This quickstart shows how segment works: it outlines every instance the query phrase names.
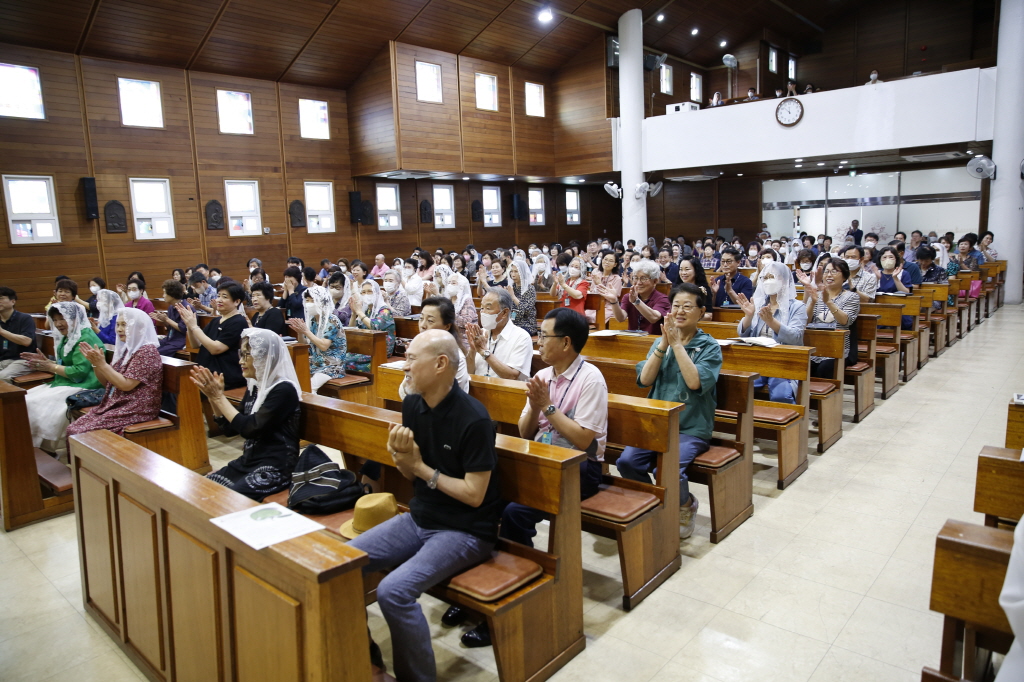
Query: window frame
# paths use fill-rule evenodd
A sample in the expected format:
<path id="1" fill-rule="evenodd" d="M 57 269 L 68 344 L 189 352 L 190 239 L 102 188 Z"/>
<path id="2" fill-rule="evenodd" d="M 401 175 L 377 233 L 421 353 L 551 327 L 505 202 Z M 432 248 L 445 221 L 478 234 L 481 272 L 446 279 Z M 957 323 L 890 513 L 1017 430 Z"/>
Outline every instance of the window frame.
<path id="1" fill-rule="evenodd" d="M 479 111 L 500 112 L 499 93 L 499 79 L 498 75 L 479 71 L 474 71 L 474 85 L 475 107 Z M 494 88 L 493 87 L 494 108 L 487 108 L 479 106 L 479 92 L 478 79 L 480 75 L 493 80 Z"/>
<path id="2" fill-rule="evenodd" d="M 414 84 L 416 92 L 416 101 L 423 103 L 444 105 L 444 100 L 443 91 L 444 87 L 443 78 L 443 66 L 442 64 L 416 59 L 414 61 Z M 420 86 L 419 71 L 418 64 L 433 66 L 437 68 L 438 93 L 439 99 L 437 100 L 425 99 L 421 97 Z"/>
<path id="3" fill-rule="evenodd" d="M 218 133 L 224 135 L 238 135 L 242 136 L 255 135 L 255 115 L 253 107 L 253 96 L 251 92 L 240 90 L 236 90 L 224 88 L 215 88 L 215 92 L 216 108 L 218 120 Z M 219 92 L 240 93 L 245 94 L 249 96 L 249 106 L 252 123 L 252 132 L 227 132 L 222 129 L 220 99 Z"/>
<path id="4" fill-rule="evenodd" d="M 374 202 L 377 215 L 377 225 L 378 231 L 401 231 L 402 227 L 401 210 L 400 185 L 396 183 L 375 183 Z M 380 210 L 379 191 L 381 187 L 393 188 L 395 193 L 395 210 Z M 389 217 L 389 227 L 381 227 L 381 218 L 383 214 Z M 393 226 L 390 225 L 390 218 L 393 214 L 397 219 L 397 225 Z"/>
<path id="5" fill-rule="evenodd" d="M 135 128 L 155 130 L 162 130 L 166 129 L 166 120 L 163 102 L 163 85 L 161 80 L 153 80 L 116 75 L 117 83 L 118 107 L 121 127 L 128 128 Z M 124 122 L 123 103 L 120 84 L 122 80 L 149 82 L 158 84 L 159 94 L 160 110 L 161 126 L 148 126 L 128 124 Z"/>
<path id="6" fill-rule="evenodd" d="M 545 118 L 546 116 L 546 104 L 545 85 L 541 83 L 537 83 L 529 81 L 524 81 L 524 111 L 526 116 Z M 530 86 L 535 86 L 540 88 L 540 99 L 541 113 L 538 114 L 529 112 L 530 105 L 529 90 Z"/>
<path id="7" fill-rule="evenodd" d="M 703 76 L 702 74 L 690 71 L 690 76 L 689 97 L 691 102 L 701 103 L 703 99 Z M 694 97 L 694 82 L 696 78 L 697 90 L 698 90 L 696 100 Z"/>
<path id="8" fill-rule="evenodd" d="M 788 58 L 788 65 L 787 70 L 788 78 L 796 80 L 796 76 L 797 70 L 796 68 L 797 64 L 796 58 L 791 55 Z"/>
<path id="9" fill-rule="evenodd" d="M 770 73 L 778 74 L 778 60 L 779 52 L 777 48 L 770 46 L 768 48 L 768 69 Z"/>
<path id="10" fill-rule="evenodd" d="M 481 205 L 484 206 L 483 211 L 484 216 L 483 221 L 484 227 L 502 227 L 502 216 L 501 209 L 502 205 L 501 190 L 500 186 L 482 186 Z M 497 201 L 497 208 L 493 209 L 487 209 L 485 205 L 483 193 L 489 190 L 493 190 Z M 494 218 L 497 222 L 488 223 L 488 217 Z"/>
<path id="11" fill-rule="evenodd" d="M 660 65 L 659 70 L 659 92 L 665 95 L 672 96 L 674 93 L 674 71 L 672 65 L 665 63 Z M 665 89 L 666 81 L 666 73 L 668 77 L 667 81 L 668 85 L 668 90 Z"/>
<path id="12" fill-rule="evenodd" d="M 0 178 L 0 182 L 3 186 L 3 190 L 10 242 L 12 246 L 23 246 L 58 244 L 63 243 L 59 221 L 55 177 L 51 175 L 3 174 Z M 9 184 L 10 180 L 45 180 L 48 184 L 48 196 L 51 210 L 51 214 L 41 214 L 29 213 L 17 214 L 13 213 Z M 14 224 L 19 223 L 31 222 L 34 236 L 36 221 L 52 221 L 54 225 L 54 237 L 43 240 L 21 238 L 16 236 Z"/>
<path id="13" fill-rule="evenodd" d="M 261 199 L 259 191 L 259 179 L 229 179 L 225 178 L 224 182 L 225 192 L 225 224 L 228 231 L 228 236 L 232 238 L 243 238 L 260 236 L 263 232 L 261 209 Z M 229 184 L 249 184 L 253 185 L 255 192 L 255 211 L 231 211 L 228 188 Z M 243 224 L 246 217 L 255 217 L 257 220 L 257 229 L 256 233 L 246 233 L 244 226 L 242 234 L 232 234 L 232 228 L 231 221 L 233 215 L 239 217 L 243 218 Z"/>
<path id="14" fill-rule="evenodd" d="M 566 189 L 566 225 L 581 225 L 581 194 L 579 189 L 575 188 Z M 570 209 L 568 199 L 569 194 L 574 194 L 576 198 L 576 209 Z M 575 212 L 575 219 L 572 218 L 572 213 Z"/>
<path id="15" fill-rule="evenodd" d="M 545 197 L 543 188 L 529 188 L 527 191 L 527 206 L 530 213 L 529 218 L 529 226 L 544 226 L 546 222 Z M 540 199 L 540 208 L 536 209 L 530 206 L 530 200 L 536 193 L 539 193 Z M 540 211 L 540 219 L 535 221 L 536 211 Z"/>
<path id="16" fill-rule="evenodd" d="M 17 116 L 0 114 L 0 119 L 5 118 L 28 121 L 48 121 L 48 110 L 46 104 L 46 97 L 42 80 L 42 67 L 30 64 L 17 64 L 5 61 L 0 61 L 0 65 L 31 69 L 35 70 L 39 86 L 39 90 L 43 116 L 39 118 L 35 117 Z"/>
<path id="17" fill-rule="evenodd" d="M 173 195 L 170 178 L 152 177 L 128 177 L 129 192 L 132 214 L 132 230 L 135 241 L 145 242 L 154 241 L 172 240 L 176 239 L 176 232 L 173 214 Z M 136 195 L 134 191 L 136 182 L 141 182 L 151 183 L 158 182 L 162 184 L 164 188 L 167 212 L 162 214 L 158 213 L 140 213 L 137 209 Z M 166 217 L 170 223 L 170 236 L 156 236 L 155 229 L 151 237 L 140 236 L 139 231 L 138 221 L 147 218 L 151 219 Z"/>
<path id="18" fill-rule="evenodd" d="M 432 195 L 434 219 L 434 225 L 435 229 L 455 229 L 455 196 L 453 184 L 432 184 Z M 438 209 L 437 204 L 437 194 L 438 190 L 448 191 L 450 199 L 450 209 Z M 442 216 L 446 216 L 450 217 L 450 223 L 445 225 L 438 225 L 438 219 Z"/>
<path id="19" fill-rule="evenodd" d="M 330 102 L 327 100 L 319 100 L 308 98 L 301 98 L 297 98 L 297 103 L 299 126 L 299 135 L 300 139 L 309 140 L 331 140 L 331 113 Z M 327 137 L 311 137 L 303 135 L 302 130 L 302 101 L 310 101 L 325 104 L 327 109 Z"/>
<path id="20" fill-rule="evenodd" d="M 335 197 L 334 194 L 333 181 L 309 180 L 303 182 L 303 199 L 306 212 L 307 226 L 307 233 L 312 234 L 324 234 L 335 233 L 337 230 Z M 308 200 L 308 187 L 312 185 L 315 186 L 327 186 L 330 198 L 329 204 L 330 208 L 329 212 L 311 209 Z M 331 229 L 325 229 L 322 228 L 322 216 L 330 214 L 331 224 Z M 317 217 L 321 224 L 317 229 L 312 229 L 312 218 Z"/>

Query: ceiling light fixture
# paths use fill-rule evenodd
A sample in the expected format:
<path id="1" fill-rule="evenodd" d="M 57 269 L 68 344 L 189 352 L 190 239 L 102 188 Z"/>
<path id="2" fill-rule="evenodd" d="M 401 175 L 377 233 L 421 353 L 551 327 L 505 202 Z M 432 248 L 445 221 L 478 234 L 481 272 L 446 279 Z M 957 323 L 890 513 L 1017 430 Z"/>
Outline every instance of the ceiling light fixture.
<path id="1" fill-rule="evenodd" d="M 720 43 L 720 47 L 726 47 L 727 43 L 727 41 L 723 40 Z"/>
<path id="2" fill-rule="evenodd" d="M 468 177 L 463 177 L 462 180 L 467 181 L 465 180 L 470 180 L 470 178 Z"/>
<path id="3" fill-rule="evenodd" d="M 665 17 L 664 14 L 658 14 L 656 18 L 656 19 L 658 22 L 662 22 L 663 21 Z"/>
<path id="4" fill-rule="evenodd" d="M 579 179 L 578 180 L 579 183 L 584 183 L 585 181 L 585 179 L 581 179 L 583 178 Z"/>
<path id="5" fill-rule="evenodd" d="M 697 35 L 699 31 L 699 29 L 697 28 L 693 28 L 691 31 L 691 35 Z"/>
<path id="6" fill-rule="evenodd" d="M 509 181 L 514 181 L 515 179 L 516 178 L 510 177 L 506 179 Z"/>
<path id="7" fill-rule="evenodd" d="M 543 23 L 547 23 L 553 20 L 553 12 L 550 8 L 546 7 L 541 9 L 538 15 L 538 20 Z"/>
<path id="8" fill-rule="evenodd" d="M 823 162 L 819 162 L 818 161 L 817 166 L 823 166 L 826 164 Z"/>
<path id="9" fill-rule="evenodd" d="M 803 159 L 802 158 L 798 158 L 794 160 L 795 163 L 799 163 L 803 161 Z"/>
<path id="10" fill-rule="evenodd" d="M 970 150 L 969 149 L 966 153 L 969 155 L 973 155 L 974 152 Z"/>
<path id="11" fill-rule="evenodd" d="M 802 168 L 802 164 L 797 164 L 796 163 L 795 168 Z"/>
<path id="12" fill-rule="evenodd" d="M 737 173 L 737 177 L 741 177 L 745 174 L 741 173 Z"/>
<path id="13" fill-rule="evenodd" d="M 846 160 L 842 160 L 839 162 L 842 166 L 842 164 L 846 164 L 849 162 Z"/>

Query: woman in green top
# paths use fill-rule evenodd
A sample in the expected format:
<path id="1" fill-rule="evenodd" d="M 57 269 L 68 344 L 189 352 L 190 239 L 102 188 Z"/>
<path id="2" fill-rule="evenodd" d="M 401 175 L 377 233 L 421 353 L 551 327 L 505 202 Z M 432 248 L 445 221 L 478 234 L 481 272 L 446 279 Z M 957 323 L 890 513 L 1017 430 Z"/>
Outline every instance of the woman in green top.
<path id="1" fill-rule="evenodd" d="M 34 371 L 50 372 L 55 376 L 50 383 L 37 386 L 27 391 L 26 402 L 34 447 L 41 447 L 44 440 L 53 442 L 51 453 L 56 450 L 56 443 L 64 439 L 68 424 L 66 398 L 84 389 L 99 389 L 103 387 L 96 377 L 92 365 L 79 349 L 79 343 L 83 342 L 104 351 L 104 344 L 95 333 L 87 320 L 84 309 L 76 303 L 60 302 L 52 304 L 47 313 L 57 334 L 56 345 L 56 361 L 50 360 L 40 352 L 22 353 L 22 359 L 26 360 Z"/>
<path id="2" fill-rule="evenodd" d="M 645 360 L 637 364 L 638 386 L 651 388 L 649 398 L 686 404 L 679 417 L 680 499 L 680 538 L 689 537 L 694 531 L 698 501 L 689 493 L 686 469 L 695 458 L 709 449 L 716 407 L 716 386 L 723 360 L 720 346 L 715 339 L 697 327 L 705 314 L 705 295 L 697 286 L 683 282 L 673 290 L 670 297 L 671 309 L 663 324 L 663 335 L 655 340 Z M 633 447 L 626 447 L 616 464 L 621 477 L 650 483 L 658 453 Z"/>

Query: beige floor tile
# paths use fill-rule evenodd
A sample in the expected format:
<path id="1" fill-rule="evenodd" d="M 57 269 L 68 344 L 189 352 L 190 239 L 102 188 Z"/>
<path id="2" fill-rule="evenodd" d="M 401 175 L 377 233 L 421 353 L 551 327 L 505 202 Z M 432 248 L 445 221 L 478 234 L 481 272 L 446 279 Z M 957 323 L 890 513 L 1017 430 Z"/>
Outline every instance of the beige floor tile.
<path id="1" fill-rule="evenodd" d="M 969 501 L 973 504 L 975 491 L 976 471 L 966 476 L 955 473 L 945 472 L 931 495 L 935 498 L 962 501 Z"/>
<path id="2" fill-rule="evenodd" d="M 803 578 L 765 568 L 726 605 L 726 609 L 789 631 L 830 644 L 838 635 L 862 599 L 862 595 L 832 587 Z"/>
<path id="3" fill-rule="evenodd" d="M 111 650 L 85 662 L 65 670 L 40 682 L 138 682 L 143 679 L 132 664 Z"/>
<path id="4" fill-rule="evenodd" d="M 660 587 L 659 591 L 666 590 L 717 606 L 723 606 L 748 584 L 761 569 L 757 566 L 718 553 L 714 553 L 699 560 L 695 560 L 683 557 L 683 567 Z"/>
<path id="5" fill-rule="evenodd" d="M 107 638 L 97 633 L 80 614 L 72 612 L 70 615 L 0 643 L 0 661 L 3 661 L 4 682 L 37 682 L 112 651 Z"/>
<path id="6" fill-rule="evenodd" d="M 942 628 L 942 618 L 941 614 L 903 607 L 866 596 L 835 642 L 836 646 L 919 674 L 924 665 L 938 665 Z"/>
<path id="7" fill-rule="evenodd" d="M 0 564 L 20 558 L 24 558 L 24 554 L 18 546 L 8 535 L 6 532 L 0 531 Z"/>
<path id="8" fill-rule="evenodd" d="M 659 589 L 628 614 L 620 611 L 623 615 L 619 616 L 603 605 L 587 614 L 589 622 L 595 622 L 605 609 L 606 634 L 663 657 L 672 657 L 686 644 L 710 621 L 716 616 L 720 609 L 707 603 L 666 590 Z M 600 627 L 584 627 L 587 634 L 599 635 Z"/>
<path id="9" fill-rule="evenodd" d="M 668 659 L 609 635 L 594 639 L 587 635 L 587 648 L 563 668 L 550 678 L 554 682 L 593 682 L 597 680 L 615 680 L 615 682 L 648 682 L 665 664 Z"/>
<path id="10" fill-rule="evenodd" d="M 51 582 L 53 585 L 78 612 L 84 613 L 83 593 L 80 572 L 76 568 L 76 572 L 68 574 Z"/>
<path id="11" fill-rule="evenodd" d="M 915 673 L 833 646 L 825 656 L 812 676 L 809 682 L 917 682 L 920 678 L 920 672 Z"/>
<path id="12" fill-rule="evenodd" d="M 888 556 L 894 551 L 910 527 L 910 523 L 872 516 L 850 511 L 835 512 L 826 510 L 819 513 L 803 531 L 801 536 L 814 538 Z"/>
<path id="13" fill-rule="evenodd" d="M 767 526 L 759 525 L 755 515 L 715 546 L 715 553 L 743 561 L 750 564 L 760 567 L 767 565 L 797 535 L 793 532 L 781 530 Z"/>
<path id="14" fill-rule="evenodd" d="M 914 522 L 927 500 L 928 496 L 899 492 L 875 486 L 870 486 L 860 482 L 851 482 L 836 493 L 825 508 L 825 511 L 840 514 L 851 512 L 910 524 Z"/>
<path id="15" fill-rule="evenodd" d="M 689 667 L 670 660 L 651 680 L 651 682 L 722 682 L 701 672 L 696 671 Z"/>
<path id="16" fill-rule="evenodd" d="M 723 609 L 679 654 L 672 658 L 672 662 L 722 681 L 756 680 L 760 682 L 802 682 L 808 679 L 829 649 L 826 644 Z"/>
<path id="17" fill-rule="evenodd" d="M 11 540 L 26 554 L 43 551 L 53 544 L 72 541 L 77 539 L 74 514 L 68 514 L 22 528 L 8 533 L 7 537 Z"/>
<path id="18" fill-rule="evenodd" d="M 48 584 L 39 584 L 25 590 L 12 589 L 0 591 L 0 642 L 5 641 L 76 614 L 76 610 L 55 586 Z"/>
<path id="19" fill-rule="evenodd" d="M 78 546 L 77 539 L 69 542 L 56 543 L 41 551 L 28 554 L 28 559 L 51 581 L 73 574 L 77 576 L 80 575 Z"/>
<path id="20" fill-rule="evenodd" d="M 7 593 L 15 591 L 29 591 L 36 586 L 50 584 L 45 576 L 28 558 L 24 557 L 7 562 L 0 571 L 0 593 Z"/>
<path id="21" fill-rule="evenodd" d="M 868 592 L 867 596 L 894 604 L 923 611 L 929 611 L 930 590 L 932 573 L 930 565 L 912 562 L 891 557 Z"/>
<path id="22" fill-rule="evenodd" d="M 752 519 L 756 519 L 755 524 L 791 533 L 799 533 L 810 523 L 818 512 L 817 508 L 793 501 L 787 495 L 777 499 L 771 500 L 772 504 L 758 506 L 755 501 L 755 510 Z"/>
<path id="23" fill-rule="evenodd" d="M 938 532 L 948 519 L 953 519 L 983 525 L 984 521 L 984 515 L 973 511 L 973 500 L 951 500 L 934 497 L 930 497 L 915 520 L 914 525 L 930 529 L 933 534 Z"/>
<path id="24" fill-rule="evenodd" d="M 923 495 L 928 495 L 933 491 L 941 477 L 942 473 L 888 463 L 879 463 L 877 458 L 867 464 L 852 480 L 867 485 L 871 485 L 901 492 Z M 897 447 L 912 447 L 907 444 L 901 444 Z"/>
<path id="25" fill-rule="evenodd" d="M 859 594 L 866 594 L 888 559 L 883 555 L 808 537 L 800 536 L 774 558 L 767 568 Z"/>

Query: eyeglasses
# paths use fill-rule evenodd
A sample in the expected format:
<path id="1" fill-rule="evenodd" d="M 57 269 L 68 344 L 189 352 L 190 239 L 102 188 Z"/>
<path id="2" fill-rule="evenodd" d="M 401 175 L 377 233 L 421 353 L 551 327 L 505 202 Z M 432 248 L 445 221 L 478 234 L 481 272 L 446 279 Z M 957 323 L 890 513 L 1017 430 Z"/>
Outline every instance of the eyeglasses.
<path id="1" fill-rule="evenodd" d="M 238 356 L 240 360 L 247 360 L 253 357 L 254 356 L 250 353 L 245 351 L 239 351 Z"/>
<path id="2" fill-rule="evenodd" d="M 680 311 L 685 313 L 689 313 L 695 311 L 699 307 L 688 303 L 687 305 L 677 306 L 672 307 L 673 312 L 677 312 Z"/>
<path id="3" fill-rule="evenodd" d="M 639 276 L 634 279 L 635 283 L 640 284 L 648 283 L 649 282 L 653 281 L 652 279 L 646 276 Z"/>

